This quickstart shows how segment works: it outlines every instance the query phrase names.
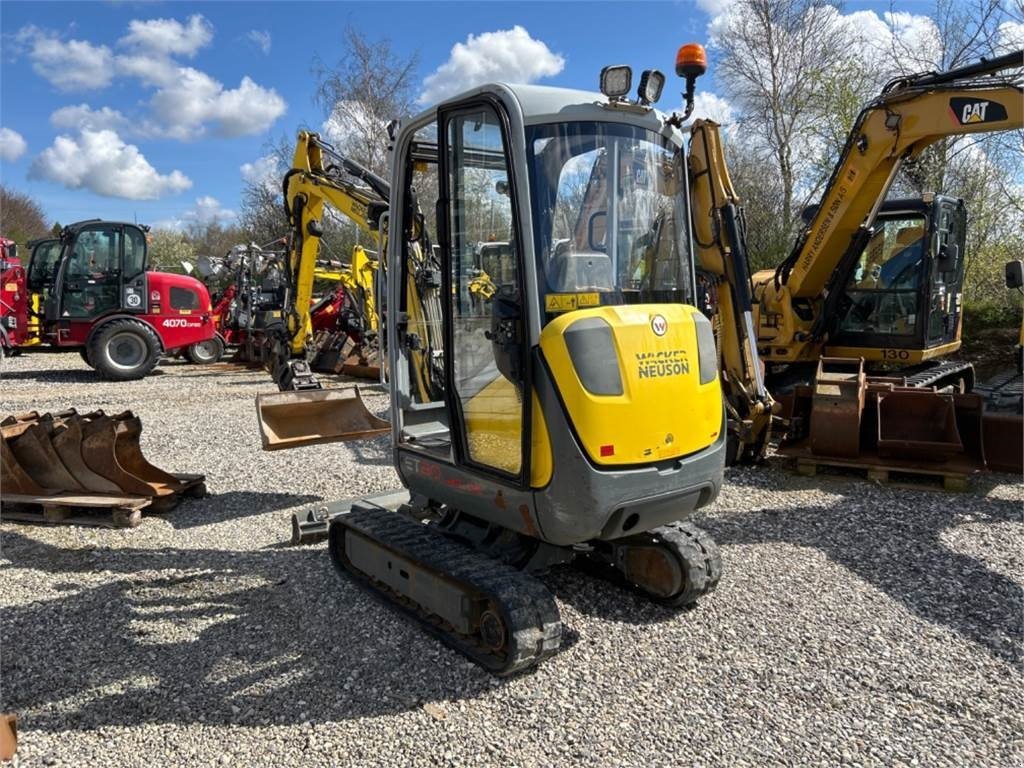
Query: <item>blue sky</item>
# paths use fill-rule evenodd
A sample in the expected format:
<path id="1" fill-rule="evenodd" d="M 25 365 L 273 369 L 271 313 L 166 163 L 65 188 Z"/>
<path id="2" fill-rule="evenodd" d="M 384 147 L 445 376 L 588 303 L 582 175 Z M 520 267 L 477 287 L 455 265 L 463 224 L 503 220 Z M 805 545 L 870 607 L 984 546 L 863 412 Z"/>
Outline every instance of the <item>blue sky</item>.
<path id="1" fill-rule="evenodd" d="M 601 66 L 615 62 L 672 72 L 675 49 L 683 42 L 705 40 L 707 25 L 722 0 L 668 3 L 589 2 L 585 3 L 497 2 L 435 3 L 80 2 L 76 3 L 4 2 L 0 7 L 0 129 L 3 184 L 35 196 L 50 217 L 63 223 L 93 217 L 160 223 L 237 210 L 242 186 L 242 166 L 263 156 L 268 139 L 293 135 L 300 126 L 320 127 L 325 116 L 313 101 L 312 61 L 317 55 L 330 64 L 343 56 L 343 29 L 352 24 L 372 37 L 388 36 L 396 50 L 420 52 L 417 82 L 450 88 L 481 62 L 492 61 L 505 37 L 478 39 L 450 63 L 453 46 L 475 36 L 523 27 L 508 66 L 541 83 L 594 89 Z M 846 10 L 887 11 L 889 2 L 847 3 Z M 680 84 L 672 75 L 660 107 L 672 108 Z M 899 9 L 924 14 L 931 4 L 905 1 Z"/>

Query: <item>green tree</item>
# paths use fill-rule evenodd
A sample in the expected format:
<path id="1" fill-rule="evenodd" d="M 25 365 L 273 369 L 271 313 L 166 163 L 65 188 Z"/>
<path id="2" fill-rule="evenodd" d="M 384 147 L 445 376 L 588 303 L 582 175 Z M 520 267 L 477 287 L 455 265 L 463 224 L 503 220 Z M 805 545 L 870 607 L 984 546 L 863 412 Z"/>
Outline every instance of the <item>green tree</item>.
<path id="1" fill-rule="evenodd" d="M 0 233 L 22 246 L 30 240 L 47 236 L 50 230 L 46 223 L 43 208 L 35 199 L 28 195 L 14 190 L 6 186 L 0 186 Z"/>
<path id="2" fill-rule="evenodd" d="M 149 232 L 148 259 L 151 268 L 166 271 L 181 272 L 181 261 L 195 263 L 196 253 L 194 246 L 181 231 L 170 229 L 156 229 Z"/>

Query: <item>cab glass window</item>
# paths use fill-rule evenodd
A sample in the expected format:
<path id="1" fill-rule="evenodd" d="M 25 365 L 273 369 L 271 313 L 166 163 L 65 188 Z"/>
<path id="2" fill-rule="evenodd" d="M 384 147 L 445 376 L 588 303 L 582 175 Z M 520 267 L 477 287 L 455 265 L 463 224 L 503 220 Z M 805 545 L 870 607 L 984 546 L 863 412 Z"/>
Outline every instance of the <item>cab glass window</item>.
<path id="1" fill-rule="evenodd" d="M 171 309 L 180 310 L 196 310 L 200 309 L 200 302 L 199 295 L 191 289 L 179 287 L 170 287 L 169 301 Z"/>
<path id="2" fill-rule="evenodd" d="M 36 246 L 32 254 L 27 280 L 28 289 L 38 292 L 51 288 L 54 280 L 56 268 L 59 263 L 62 246 L 58 239 L 41 243 Z"/>
<path id="3" fill-rule="evenodd" d="M 839 329 L 844 332 L 901 335 L 912 335 L 917 327 L 919 294 L 927 267 L 925 257 L 925 221 L 923 216 L 909 214 L 886 219 L 876 224 L 876 231 L 862 253 L 847 288 L 849 307 Z"/>
<path id="4" fill-rule="evenodd" d="M 146 242 L 144 233 L 132 227 L 125 227 L 124 279 L 128 280 L 134 278 L 144 271 L 146 259 Z"/>
<path id="5" fill-rule="evenodd" d="M 639 127 L 597 122 L 577 122 L 532 127 L 527 132 L 530 180 L 534 212 L 536 253 L 547 294 L 584 294 L 595 304 L 656 303 L 693 303 L 693 271 L 689 244 L 685 176 L 680 149 L 660 135 Z"/>

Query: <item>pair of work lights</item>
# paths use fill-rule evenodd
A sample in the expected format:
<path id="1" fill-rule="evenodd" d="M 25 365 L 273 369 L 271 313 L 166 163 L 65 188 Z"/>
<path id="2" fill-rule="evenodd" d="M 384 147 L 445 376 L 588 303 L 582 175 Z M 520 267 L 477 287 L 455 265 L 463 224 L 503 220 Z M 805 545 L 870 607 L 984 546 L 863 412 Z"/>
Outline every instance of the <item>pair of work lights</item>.
<path id="1" fill-rule="evenodd" d="M 630 91 L 632 84 L 632 69 L 626 65 L 613 65 L 602 68 L 600 76 L 600 91 L 612 101 L 619 101 L 624 99 Z M 657 70 L 645 70 L 641 75 L 637 93 L 638 103 L 644 106 L 648 106 L 658 101 L 666 81 L 663 73 Z"/>

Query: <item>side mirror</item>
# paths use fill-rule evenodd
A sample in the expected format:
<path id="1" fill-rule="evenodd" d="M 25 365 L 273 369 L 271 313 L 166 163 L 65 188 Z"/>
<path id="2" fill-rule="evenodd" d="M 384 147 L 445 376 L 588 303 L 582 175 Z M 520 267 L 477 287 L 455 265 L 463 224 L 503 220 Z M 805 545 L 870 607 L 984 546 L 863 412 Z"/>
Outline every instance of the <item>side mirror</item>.
<path id="1" fill-rule="evenodd" d="M 491 303 L 491 329 L 485 334 L 492 343 L 492 350 L 499 372 L 512 383 L 518 385 L 522 383 L 521 323 L 522 313 L 518 297 L 512 292 L 507 292 L 503 290 L 494 296 Z"/>
<path id="2" fill-rule="evenodd" d="M 1018 259 L 1010 261 L 1005 265 L 1005 277 L 1006 287 L 1012 289 L 1019 289 L 1024 287 L 1024 261 Z"/>

